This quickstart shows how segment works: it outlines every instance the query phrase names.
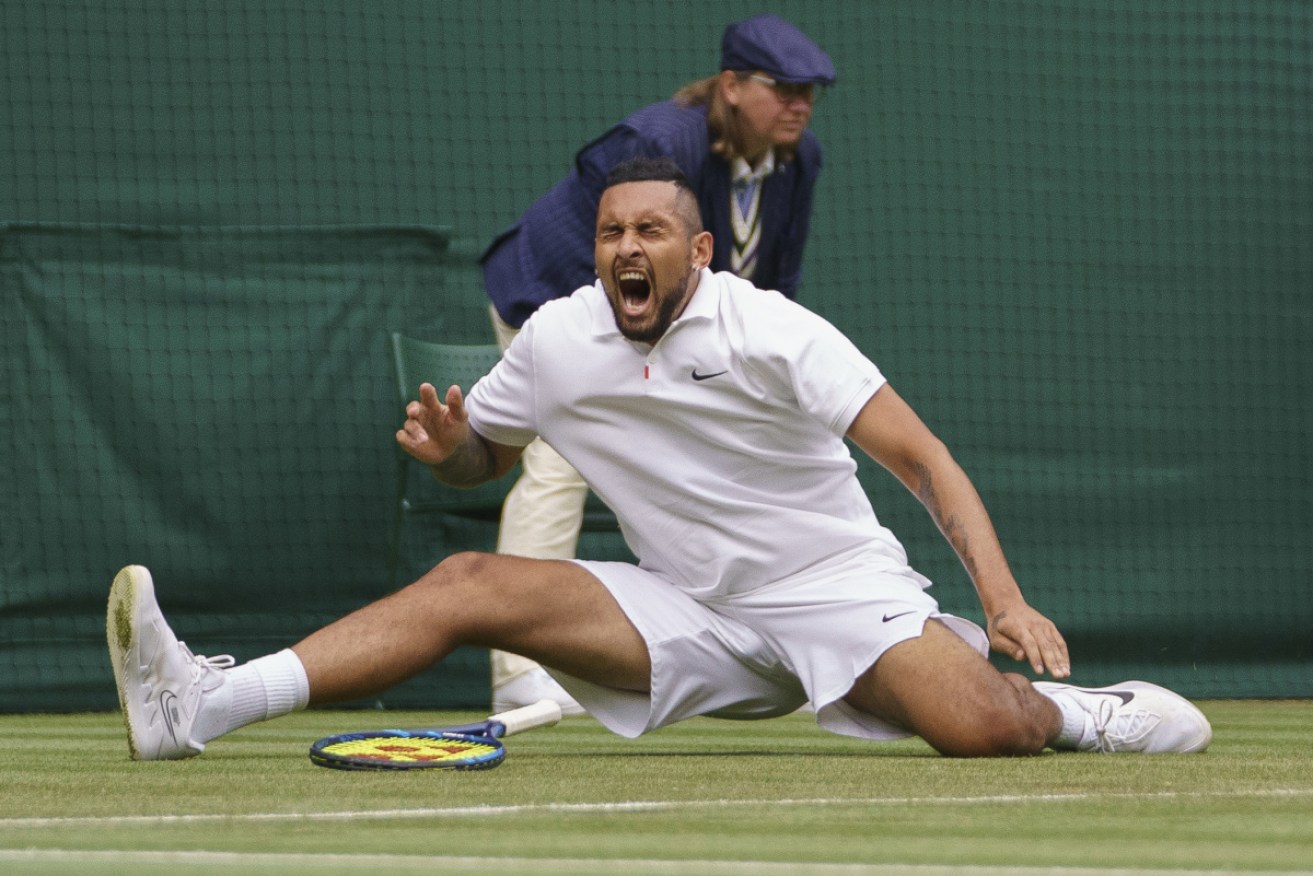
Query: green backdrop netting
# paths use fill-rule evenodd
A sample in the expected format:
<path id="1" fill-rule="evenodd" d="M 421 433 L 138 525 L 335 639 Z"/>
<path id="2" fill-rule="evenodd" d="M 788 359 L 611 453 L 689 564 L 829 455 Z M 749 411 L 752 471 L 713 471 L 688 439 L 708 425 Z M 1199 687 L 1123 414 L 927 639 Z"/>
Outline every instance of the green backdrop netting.
<path id="1" fill-rule="evenodd" d="M 58 1 L 0 6 L 0 640 L 0 711 L 108 708 L 116 704 L 103 645 L 104 597 L 113 572 L 128 561 L 152 566 L 170 619 L 193 647 L 253 658 L 386 591 L 396 415 L 384 337 L 389 330 L 476 344 L 492 340 L 473 258 L 490 237 L 565 171 L 577 147 L 624 114 L 714 70 L 723 24 L 763 10 L 791 17 L 832 54 L 841 76 L 812 123 L 827 148 L 802 299 L 850 333 L 954 449 L 984 493 L 1023 586 L 1069 635 L 1080 681 L 1095 684 L 1144 675 L 1196 696 L 1313 695 L 1313 450 L 1313 7 L 1296 1 L 1078 2 L 663 2 L 615 13 L 611 0 L 400 0 L 386 5 L 244 1 L 202 7 L 155 0 L 118 4 Z M 923 512 L 883 471 L 863 463 L 863 482 L 947 610 L 979 617 L 971 586 Z M 483 655 L 471 649 L 381 700 L 384 705 L 482 705 L 488 698 Z M 492 526 L 441 520 L 407 527 L 403 563 L 414 574 L 451 549 L 492 546 Z M 623 556 L 616 536 L 589 535 L 583 554 Z"/>

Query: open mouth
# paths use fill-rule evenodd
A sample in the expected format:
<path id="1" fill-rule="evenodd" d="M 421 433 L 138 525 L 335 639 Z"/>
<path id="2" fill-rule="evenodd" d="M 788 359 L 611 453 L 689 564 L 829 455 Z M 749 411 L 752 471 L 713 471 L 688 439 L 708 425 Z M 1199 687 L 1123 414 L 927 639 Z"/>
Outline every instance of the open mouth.
<path id="1" fill-rule="evenodd" d="M 651 284 L 647 275 L 642 271 L 635 269 L 623 269 L 617 273 L 617 284 L 623 306 L 626 312 L 633 314 L 641 313 L 646 308 L 651 296 Z"/>

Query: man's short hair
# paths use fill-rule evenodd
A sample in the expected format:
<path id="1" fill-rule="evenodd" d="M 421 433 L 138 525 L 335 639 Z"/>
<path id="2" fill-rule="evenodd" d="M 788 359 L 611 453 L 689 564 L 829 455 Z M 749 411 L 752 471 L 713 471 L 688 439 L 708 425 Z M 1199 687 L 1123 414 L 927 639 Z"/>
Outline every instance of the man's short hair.
<path id="1" fill-rule="evenodd" d="M 621 162 L 613 167 L 606 177 L 605 184 L 607 188 L 622 183 L 648 181 L 670 181 L 681 187 L 691 189 L 687 178 L 674 160 L 667 156 L 652 157 L 638 156 Z"/>
<path id="2" fill-rule="evenodd" d="M 605 179 L 605 189 L 624 183 L 653 181 L 674 183 L 677 190 L 677 207 L 691 237 L 704 230 L 696 192 L 676 162 L 667 156 L 654 157 L 639 156 L 621 162 L 612 168 Z"/>

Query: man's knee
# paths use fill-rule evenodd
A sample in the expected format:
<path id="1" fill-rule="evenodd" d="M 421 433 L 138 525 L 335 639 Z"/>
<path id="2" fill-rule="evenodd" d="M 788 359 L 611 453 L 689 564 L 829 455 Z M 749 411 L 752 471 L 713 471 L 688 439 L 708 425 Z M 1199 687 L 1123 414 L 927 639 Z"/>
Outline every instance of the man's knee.
<path id="1" fill-rule="evenodd" d="M 441 561 L 414 585 L 446 590 L 495 582 L 496 577 L 492 569 L 497 555 L 473 551 L 462 551 L 448 556 Z"/>
<path id="2" fill-rule="evenodd" d="M 1030 687 L 1021 676 L 1004 676 L 1003 684 L 979 691 L 979 696 L 959 714 L 959 720 L 935 729 L 935 737 L 926 740 L 942 754 L 957 757 L 1012 757 L 1033 755 L 1043 750 L 1050 735 L 1047 717 L 1038 703 L 1032 702 L 1012 680 L 1013 678 Z"/>
<path id="3" fill-rule="evenodd" d="M 915 733 L 944 755 L 960 757 L 990 757 L 1030 755 L 1042 750 L 1050 737 L 1054 718 L 1040 696 L 1022 676 L 1001 674 L 987 660 L 938 621 L 928 621 L 921 637 L 896 644 L 859 680 L 847 697 L 848 703 Z"/>
<path id="4" fill-rule="evenodd" d="M 505 587 L 510 577 L 497 567 L 507 558 L 488 553 L 465 551 L 449 555 L 408 588 L 419 599 L 418 603 L 441 616 L 445 626 L 460 631 L 472 632 L 485 628 L 490 620 L 505 615 L 504 605 L 515 600 Z"/>

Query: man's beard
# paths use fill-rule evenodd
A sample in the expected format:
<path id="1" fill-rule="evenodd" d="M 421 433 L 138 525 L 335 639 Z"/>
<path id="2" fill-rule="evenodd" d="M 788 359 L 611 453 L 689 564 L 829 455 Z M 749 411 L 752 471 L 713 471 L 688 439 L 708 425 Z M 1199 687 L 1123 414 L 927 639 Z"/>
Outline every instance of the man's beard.
<path id="1" fill-rule="evenodd" d="M 661 296 L 656 311 L 643 323 L 637 324 L 629 320 L 622 312 L 614 297 L 608 294 L 608 301 L 611 305 L 617 326 L 623 336 L 629 340 L 654 345 L 666 332 L 688 299 L 691 271 L 665 291 L 669 294 Z"/>

